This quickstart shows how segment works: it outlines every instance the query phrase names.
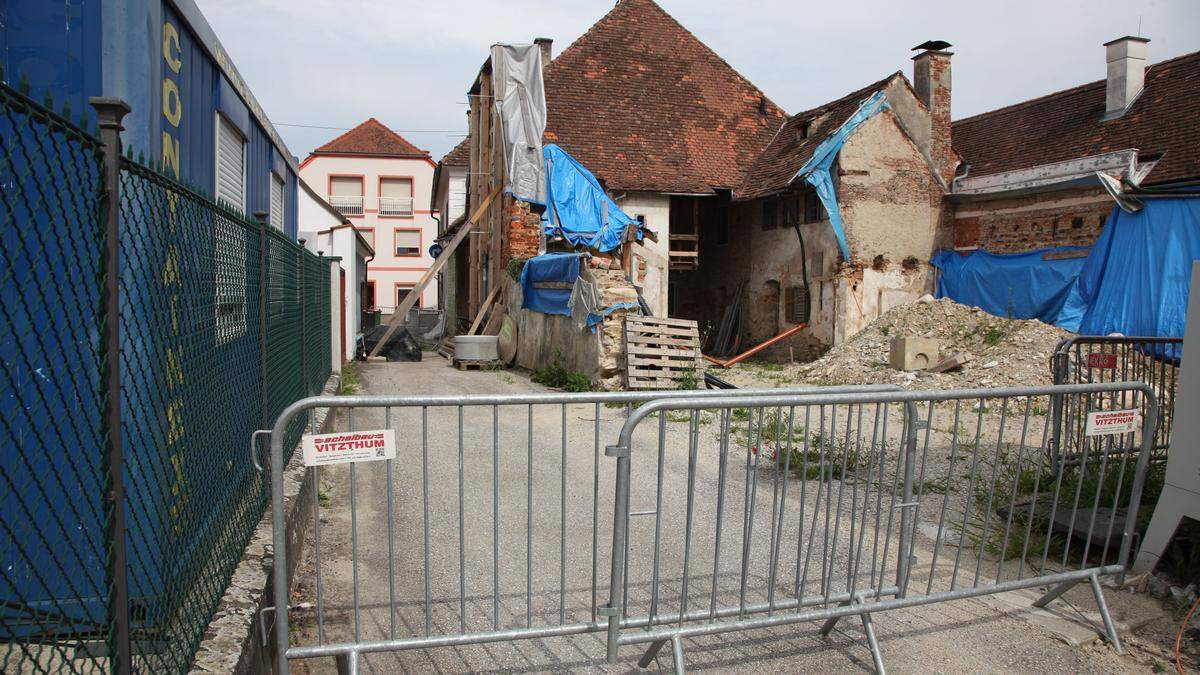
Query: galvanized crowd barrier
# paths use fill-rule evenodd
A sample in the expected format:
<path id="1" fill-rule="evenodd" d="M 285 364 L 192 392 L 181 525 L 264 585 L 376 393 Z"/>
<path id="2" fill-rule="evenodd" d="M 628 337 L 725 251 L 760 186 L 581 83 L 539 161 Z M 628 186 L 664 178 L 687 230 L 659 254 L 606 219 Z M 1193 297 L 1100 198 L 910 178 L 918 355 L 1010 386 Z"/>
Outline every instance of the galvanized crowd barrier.
<path id="1" fill-rule="evenodd" d="M 639 664 L 646 667 L 665 643 L 672 643 L 676 671 L 683 672 L 683 638 L 820 620 L 825 635 L 842 616 L 859 616 L 877 671 L 885 670 L 872 619 L 873 613 L 1040 586 L 1051 587 L 1035 604 L 1043 606 L 1079 582 L 1090 582 L 1110 643 L 1121 648 L 1100 588 L 1100 576 L 1121 574 L 1127 567 L 1157 408 L 1152 388 L 1141 382 L 1050 387 L 912 392 L 869 392 L 662 400 L 634 410 L 607 454 L 617 458 L 610 597 L 601 614 L 608 617 L 607 659 L 616 663 L 619 645 L 650 644 Z M 661 476 L 648 512 L 655 513 L 654 526 L 634 533 L 631 459 L 640 453 L 664 455 L 663 438 L 649 448 L 635 441 L 636 428 L 648 417 L 673 413 L 718 414 L 722 428 L 715 489 L 698 490 L 697 470 L 705 461 L 694 436 L 687 448 L 688 466 L 683 501 L 665 499 Z M 1075 464 L 1051 463 L 1045 449 L 1052 427 L 1035 402 L 1051 394 L 1071 400 L 1068 415 L 1083 414 L 1088 431 Z M 1126 407 L 1116 410 L 1109 405 L 1123 394 Z M 741 486 L 729 487 L 738 473 L 745 475 Z"/>
<path id="2" fill-rule="evenodd" d="M 290 607 L 299 632 L 291 633 L 288 610 L 275 612 L 276 657 L 284 673 L 289 659 L 336 657 L 353 673 L 364 654 L 600 633 L 609 663 L 618 660 L 620 645 L 648 644 L 640 664 L 648 665 L 668 641 L 680 672 L 687 638 L 813 621 L 827 634 L 841 616 L 859 616 L 877 669 L 884 669 L 871 615 L 884 611 L 1039 586 L 1049 587 L 1037 604 L 1046 604 L 1079 582 L 1089 583 L 1114 648 L 1121 649 L 1099 586 L 1100 576 L 1121 574 L 1127 566 L 1157 407 L 1153 389 L 1142 382 L 1015 389 L 903 392 L 894 387 L 436 397 L 318 397 L 299 401 L 279 416 L 270 442 L 274 522 L 283 523 L 284 429 L 316 408 L 338 408 L 344 430 L 400 429 L 396 459 L 313 470 L 313 588 Z M 1067 414 L 1090 418 L 1077 463 L 1053 462 L 1047 449 L 1055 427 L 1038 403 L 1050 395 L 1068 398 Z M 284 528 L 275 530 L 275 607 L 288 605 Z"/>
<path id="3" fill-rule="evenodd" d="M 518 395 L 309 397 L 283 410 L 270 435 L 273 522 L 284 523 L 282 474 L 287 452 L 285 432 L 322 407 L 343 415 L 343 430 L 385 428 L 401 430 L 396 460 L 345 467 L 351 526 L 349 607 L 328 608 L 329 535 L 322 523 L 321 483 L 339 467 L 312 469 L 314 594 L 311 610 L 317 644 L 290 645 L 287 612 L 274 610 L 278 667 L 287 672 L 287 659 L 335 656 L 354 672 L 361 654 L 603 632 L 608 624 L 599 614 L 606 590 L 607 545 L 612 507 L 606 485 L 611 485 L 614 466 L 602 460 L 604 440 L 615 435 L 632 407 L 663 399 L 715 395 L 730 397 L 818 391 L 813 387 L 789 389 L 718 391 L 667 391 Z M 372 586 L 379 597 L 364 602 L 360 570 L 365 544 L 359 529 L 381 524 L 387 534 L 372 531 L 371 538 L 387 542 L 377 553 L 388 562 Z M 285 527 L 274 528 L 274 608 L 287 606 Z M 378 491 L 386 489 L 384 523 L 363 523 L 359 494 Z M 417 594 L 397 593 L 397 571 L 410 566 L 423 571 L 408 583 Z M 397 547 L 396 515 L 402 511 L 421 513 Z M 892 384 L 825 388 L 819 391 L 896 391 Z M 414 501 L 399 505 L 390 486 L 403 486 Z M 501 579 L 501 562 L 515 558 L 523 563 Z M 505 538 L 500 528 L 511 521 L 520 532 Z M 501 443 L 501 431 L 517 435 L 515 442 Z M 363 625 L 383 623 L 385 629 L 364 632 Z M 484 470 L 476 481 L 470 474 L 481 462 Z M 612 418 L 607 428 L 600 419 L 606 411 Z M 439 580 L 438 569 L 456 571 Z M 510 495 L 501 495 L 501 476 Z"/>
<path id="4" fill-rule="evenodd" d="M 1174 398 L 1177 391 L 1182 352 L 1182 338 L 1156 337 L 1112 336 L 1073 336 L 1060 341 L 1050 359 L 1050 369 L 1054 384 L 1071 384 L 1140 381 L 1150 386 L 1161 404 L 1153 439 L 1151 461 L 1165 461 L 1173 427 Z M 1079 438 L 1084 430 L 1079 424 L 1082 419 L 1077 415 L 1072 416 L 1063 408 L 1069 400 L 1056 396 L 1049 400 L 1055 428 L 1050 452 L 1068 462 L 1079 455 Z M 1075 426 L 1064 424 L 1068 417 L 1076 422 Z"/>

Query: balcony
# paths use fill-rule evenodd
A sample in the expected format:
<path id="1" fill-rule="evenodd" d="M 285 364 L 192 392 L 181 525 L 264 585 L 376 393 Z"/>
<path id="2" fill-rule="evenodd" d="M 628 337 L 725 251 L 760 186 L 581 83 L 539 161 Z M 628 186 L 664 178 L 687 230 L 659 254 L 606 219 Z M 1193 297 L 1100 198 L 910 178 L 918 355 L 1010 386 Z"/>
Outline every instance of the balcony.
<path id="1" fill-rule="evenodd" d="M 359 216 L 363 215 L 363 196 L 341 196 L 329 195 L 327 198 L 330 205 L 341 213 L 346 216 Z"/>
<path id="2" fill-rule="evenodd" d="M 409 217 L 413 216 L 414 212 L 413 208 L 414 202 L 413 198 L 383 197 L 379 198 L 378 212 L 379 216 L 386 217 Z"/>

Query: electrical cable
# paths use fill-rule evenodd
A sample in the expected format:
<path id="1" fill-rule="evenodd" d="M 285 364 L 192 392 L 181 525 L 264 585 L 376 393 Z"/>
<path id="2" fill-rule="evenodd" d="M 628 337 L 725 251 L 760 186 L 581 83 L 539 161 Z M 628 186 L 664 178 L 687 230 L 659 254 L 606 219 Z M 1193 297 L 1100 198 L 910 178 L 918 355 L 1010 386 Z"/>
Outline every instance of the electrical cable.
<path id="1" fill-rule="evenodd" d="M 1176 637 L 1173 654 L 1175 667 L 1180 675 L 1185 675 L 1181 661 L 1181 655 L 1182 637 L 1193 615 L 1200 606 L 1200 597 L 1198 597 L 1185 617 L 1182 622 Z"/>

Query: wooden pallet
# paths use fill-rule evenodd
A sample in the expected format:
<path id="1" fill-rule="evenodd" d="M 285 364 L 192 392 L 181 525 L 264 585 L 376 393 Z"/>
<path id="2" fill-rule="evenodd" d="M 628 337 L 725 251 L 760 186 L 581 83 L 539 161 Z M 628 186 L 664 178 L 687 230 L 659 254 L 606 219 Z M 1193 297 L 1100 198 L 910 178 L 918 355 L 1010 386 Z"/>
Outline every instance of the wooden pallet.
<path id="1" fill-rule="evenodd" d="M 690 320 L 630 315 L 625 317 L 626 386 L 630 389 L 676 389 L 684 379 L 689 376 L 701 378 L 700 348 L 697 323 Z"/>
<path id="2" fill-rule="evenodd" d="M 473 370 L 495 370 L 503 367 L 502 361 L 498 360 L 464 360 L 456 358 L 452 360 L 453 365 L 460 370 L 470 371 Z"/>

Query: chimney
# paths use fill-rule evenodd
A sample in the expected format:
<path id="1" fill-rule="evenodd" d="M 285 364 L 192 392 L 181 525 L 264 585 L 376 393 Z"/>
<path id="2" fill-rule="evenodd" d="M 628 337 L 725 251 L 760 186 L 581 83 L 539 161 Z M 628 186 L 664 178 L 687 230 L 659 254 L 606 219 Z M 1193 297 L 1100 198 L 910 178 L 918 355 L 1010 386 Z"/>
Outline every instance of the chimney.
<path id="1" fill-rule="evenodd" d="M 1143 89 L 1148 38 L 1126 36 L 1105 43 L 1107 68 L 1105 119 L 1109 119 L 1121 116 Z"/>
<path id="2" fill-rule="evenodd" d="M 951 144 L 951 53 L 944 50 L 952 45 L 944 41 L 929 41 L 915 48 L 923 51 L 913 58 L 914 64 L 913 86 L 917 96 L 929 111 L 931 124 L 930 135 L 930 158 L 938 168 L 943 179 L 948 185 L 957 169 Z"/>
<path id="3" fill-rule="evenodd" d="M 534 39 L 534 44 L 538 45 L 541 52 L 541 57 L 543 72 L 550 62 L 552 57 L 552 45 L 553 41 L 551 38 L 539 37 Z"/>

